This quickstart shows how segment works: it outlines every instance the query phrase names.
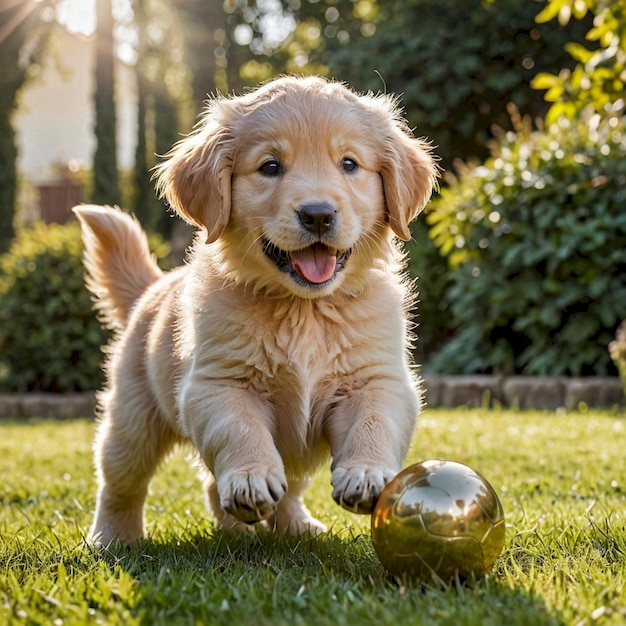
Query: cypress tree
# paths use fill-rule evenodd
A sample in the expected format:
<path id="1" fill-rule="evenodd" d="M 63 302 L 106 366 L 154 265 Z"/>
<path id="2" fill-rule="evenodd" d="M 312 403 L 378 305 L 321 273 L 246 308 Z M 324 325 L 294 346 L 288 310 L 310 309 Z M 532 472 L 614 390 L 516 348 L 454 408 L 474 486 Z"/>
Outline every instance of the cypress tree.
<path id="1" fill-rule="evenodd" d="M 23 2 L 15 2 L 0 9 L 0 59 L 2 59 L 2 68 L 0 75 L 0 253 L 7 251 L 14 234 L 13 225 L 16 201 L 17 177 L 17 169 L 16 162 L 18 154 L 15 129 L 12 124 L 12 115 L 16 107 L 18 93 L 28 77 L 31 66 L 38 63 L 45 49 L 52 24 L 40 19 L 40 13 L 48 6 L 47 2 L 38 3 L 33 0 L 27 0 Z M 25 47 L 28 51 L 28 59 L 24 56 Z"/>
<path id="2" fill-rule="evenodd" d="M 116 120 L 114 89 L 114 49 L 112 4 L 111 0 L 96 0 L 97 19 L 96 42 L 95 134 L 97 144 L 93 162 L 94 177 L 93 202 L 114 205 L 120 203 L 120 198 L 117 163 Z"/>

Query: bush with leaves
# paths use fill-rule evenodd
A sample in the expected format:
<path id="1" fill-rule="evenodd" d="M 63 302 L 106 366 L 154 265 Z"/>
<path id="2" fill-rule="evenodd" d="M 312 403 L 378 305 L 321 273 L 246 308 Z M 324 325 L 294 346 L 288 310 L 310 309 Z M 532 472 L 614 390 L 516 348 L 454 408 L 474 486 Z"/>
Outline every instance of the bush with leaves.
<path id="1" fill-rule="evenodd" d="M 545 99 L 552 104 L 546 118 L 548 123 L 558 120 L 562 116 L 573 119 L 588 107 L 606 116 L 622 116 L 626 108 L 624 94 L 626 83 L 626 0 L 550 0 L 537 17 L 537 23 L 544 24 L 556 18 L 562 26 L 569 24 L 571 17 L 582 20 L 593 14 L 593 26 L 586 34 L 586 45 L 576 42 L 566 44 L 565 49 L 577 63 L 573 69 L 563 68 L 558 74 L 540 73 L 530 82 L 535 89 L 546 90 Z"/>
<path id="2" fill-rule="evenodd" d="M 449 261 L 451 285 L 445 295 L 457 326 L 453 337 L 431 361 L 433 371 L 452 373 L 489 372 L 509 374 L 578 375 L 615 373 L 607 348 L 626 309 L 626 132 L 614 119 L 603 123 L 599 115 L 576 123 L 564 120 L 543 132 L 531 131 L 529 121 L 514 117 L 517 133 L 506 133 L 492 149 L 492 156 L 480 167 L 466 166 L 430 206 L 428 218 L 435 243 Z"/>
<path id="3" fill-rule="evenodd" d="M 79 226 L 75 223 L 65 226 L 38 223 L 31 228 L 21 230 L 7 253 L 0 258 L 0 389 L 18 392 L 33 390 L 55 392 L 95 389 L 101 381 L 101 346 L 108 340 L 95 318 L 90 297 L 83 284 L 82 250 Z"/>
<path id="4" fill-rule="evenodd" d="M 21 230 L 8 251 L 0 257 L 0 390 L 12 392 L 38 391 L 51 392 L 64 392 L 96 389 L 102 381 L 101 363 L 102 357 L 101 346 L 107 342 L 107 335 L 100 327 L 93 310 L 93 302 L 84 285 L 80 229 L 76 221 L 65 225 L 39 223 Z M 157 242 L 159 256 L 163 257 L 168 252 L 161 242 Z"/>

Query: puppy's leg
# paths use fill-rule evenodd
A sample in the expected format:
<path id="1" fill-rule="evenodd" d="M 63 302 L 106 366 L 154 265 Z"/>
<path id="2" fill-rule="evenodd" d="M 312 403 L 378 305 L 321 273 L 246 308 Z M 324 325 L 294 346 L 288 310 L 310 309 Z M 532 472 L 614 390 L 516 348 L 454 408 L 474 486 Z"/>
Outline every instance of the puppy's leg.
<path id="1" fill-rule="evenodd" d="M 100 546 L 106 547 L 116 538 L 129 545 L 143 536 L 143 510 L 148 484 L 158 465 L 175 441 L 175 436 L 163 422 L 155 409 L 139 405 L 129 397 L 127 401 L 105 402 L 105 410 L 98 428 L 94 447 L 99 486 L 95 516 L 88 538 Z"/>
<path id="2" fill-rule="evenodd" d="M 207 467 L 215 478 L 215 492 L 211 486 L 209 490 L 210 503 L 221 525 L 232 525 L 233 521 L 222 514 L 228 514 L 240 522 L 251 523 L 266 519 L 274 514 L 278 503 L 286 493 L 287 485 L 283 463 L 270 432 L 273 424 L 269 402 L 265 401 L 254 391 L 233 386 L 229 383 L 208 379 L 192 379 L 185 384 L 181 393 L 180 415 L 185 429 L 194 443 Z"/>
<path id="3" fill-rule="evenodd" d="M 290 480 L 287 493 L 278 504 L 273 526 L 278 532 L 294 535 L 298 535 L 308 533 L 315 535 L 325 532 L 327 530 L 326 526 L 312 516 L 303 501 L 303 494 L 309 483 L 308 479 L 301 480 Z"/>
<path id="4" fill-rule="evenodd" d="M 337 398 L 331 416 L 327 423 L 327 436 L 329 440 L 333 459 L 331 480 L 333 487 L 333 499 L 347 510 L 358 513 L 371 513 L 384 486 L 399 472 L 411 441 L 419 409 L 419 400 L 409 381 L 374 379 L 362 387 Z"/>

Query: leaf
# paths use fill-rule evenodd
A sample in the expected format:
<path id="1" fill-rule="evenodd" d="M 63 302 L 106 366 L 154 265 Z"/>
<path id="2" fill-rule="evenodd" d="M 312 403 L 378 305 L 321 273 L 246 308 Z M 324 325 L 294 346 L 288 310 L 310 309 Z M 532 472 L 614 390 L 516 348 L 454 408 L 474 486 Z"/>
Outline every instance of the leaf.
<path id="1" fill-rule="evenodd" d="M 531 88 L 539 90 L 544 90 L 549 89 L 556 86 L 560 84 L 560 78 L 555 75 L 543 72 L 533 77 L 531 81 Z"/>
<path id="2" fill-rule="evenodd" d="M 553 87 L 547 91 L 544 95 L 544 99 L 548 102 L 558 102 L 561 98 L 564 92 L 564 87 L 560 84 Z"/>
<path id="3" fill-rule="evenodd" d="M 555 102 L 550 108 L 546 117 L 546 124 L 549 126 L 558 122 L 562 118 L 572 120 L 576 116 L 577 108 L 575 104 L 571 102 Z"/>
<path id="4" fill-rule="evenodd" d="M 557 16 L 559 24 L 563 26 L 567 25 L 570 20 L 571 16 L 571 5 L 567 2 L 563 2 L 561 6 Z"/>
<path id="5" fill-rule="evenodd" d="M 545 8 L 540 11 L 535 18 L 536 23 L 545 23 L 550 21 L 556 17 L 559 13 L 566 0 L 551 0 L 546 6 Z"/>
<path id="6" fill-rule="evenodd" d="M 587 64 L 590 60 L 590 59 L 594 57 L 596 53 L 587 49 L 582 45 L 578 43 L 572 42 L 568 42 L 564 47 L 567 52 L 577 61 L 583 64 Z"/>

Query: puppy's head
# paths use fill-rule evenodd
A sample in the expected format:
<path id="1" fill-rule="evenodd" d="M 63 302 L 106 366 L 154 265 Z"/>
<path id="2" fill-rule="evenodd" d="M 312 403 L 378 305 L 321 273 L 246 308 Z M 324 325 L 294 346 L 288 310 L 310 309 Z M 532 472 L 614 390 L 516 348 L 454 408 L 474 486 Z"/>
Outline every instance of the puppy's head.
<path id="1" fill-rule="evenodd" d="M 427 143 L 412 136 L 393 98 L 386 96 L 357 95 L 343 85 L 318 78 L 285 77 L 273 81 L 242 97 L 212 99 L 195 132 L 178 144 L 158 168 L 158 189 L 184 219 L 206 230 L 206 243 L 217 242 L 215 253 L 221 255 L 224 271 L 257 288 L 280 289 L 302 298 L 324 297 L 341 287 L 358 289 L 372 265 L 389 254 L 392 233 L 405 240 L 410 237 L 409 225 L 428 201 L 437 177 L 437 168 Z"/>

